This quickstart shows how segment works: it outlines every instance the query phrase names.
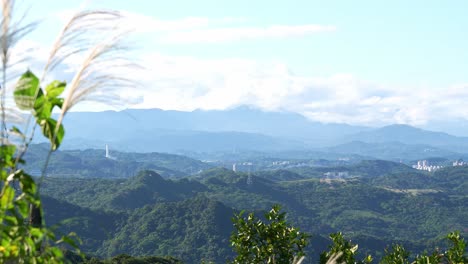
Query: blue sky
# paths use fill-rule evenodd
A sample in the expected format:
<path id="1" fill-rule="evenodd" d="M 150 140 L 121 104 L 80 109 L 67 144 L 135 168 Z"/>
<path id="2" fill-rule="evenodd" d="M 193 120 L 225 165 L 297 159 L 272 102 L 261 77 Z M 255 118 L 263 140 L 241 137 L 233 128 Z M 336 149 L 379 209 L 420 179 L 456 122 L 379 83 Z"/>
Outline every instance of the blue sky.
<path id="1" fill-rule="evenodd" d="M 80 8 L 101 8 L 121 10 L 128 18 L 127 22 L 136 30 L 130 40 L 135 44 L 139 61 L 149 72 L 134 74 L 144 80 L 144 87 L 131 91 L 119 91 L 123 101 L 121 107 L 153 108 L 192 110 L 197 108 L 220 109 L 247 104 L 270 110 L 282 109 L 301 113 L 312 119 L 325 122 L 340 122 L 369 125 L 383 125 L 393 123 L 404 123 L 422 126 L 432 122 L 450 119 L 465 120 L 468 116 L 464 103 L 468 97 L 468 32 L 468 1 L 276 1 L 214 1 L 210 0 L 188 1 L 120 1 L 115 0 L 75 1 L 49 1 L 34 2 L 30 13 L 45 19 L 38 30 L 27 39 L 44 47 L 50 44 L 63 21 L 63 15 Z M 103 106 L 88 104 L 92 109 L 102 109 Z"/>

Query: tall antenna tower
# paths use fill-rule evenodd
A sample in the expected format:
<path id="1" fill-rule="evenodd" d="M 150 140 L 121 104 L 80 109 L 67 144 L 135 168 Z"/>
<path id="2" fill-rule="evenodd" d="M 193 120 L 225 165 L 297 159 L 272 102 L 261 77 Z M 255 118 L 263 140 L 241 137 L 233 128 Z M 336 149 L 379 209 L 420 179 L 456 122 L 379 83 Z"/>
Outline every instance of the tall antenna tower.
<path id="1" fill-rule="evenodd" d="M 106 150 L 105 155 L 106 158 L 110 158 L 108 145 L 106 143 L 105 148 L 105 152 Z"/>
<path id="2" fill-rule="evenodd" d="M 106 147 L 105 158 L 107 159 L 116 160 L 116 158 L 110 155 L 110 153 L 108 145 L 106 143 Z"/>

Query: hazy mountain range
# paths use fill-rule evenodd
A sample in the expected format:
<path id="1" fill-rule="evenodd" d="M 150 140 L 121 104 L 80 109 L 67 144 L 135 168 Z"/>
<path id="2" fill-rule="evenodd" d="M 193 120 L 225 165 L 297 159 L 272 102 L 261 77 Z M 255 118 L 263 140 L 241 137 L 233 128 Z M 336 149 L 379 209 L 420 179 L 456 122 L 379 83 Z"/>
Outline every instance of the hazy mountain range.
<path id="1" fill-rule="evenodd" d="M 122 111 L 86 112 L 70 112 L 65 120 L 66 134 L 65 148 L 104 148 L 104 144 L 109 144 L 111 148 L 126 151 L 152 152 L 153 151 L 168 152 L 193 151 L 197 152 L 254 150 L 259 151 L 314 150 L 365 155 L 373 152 L 377 156 L 389 157 L 382 149 L 415 153 L 431 156 L 445 156 L 468 152 L 468 137 L 459 137 L 440 132 L 433 132 L 405 125 L 393 125 L 377 128 L 339 124 L 326 124 L 312 121 L 299 114 L 287 112 L 268 112 L 244 106 L 228 110 L 196 110 L 191 112 L 177 111 L 167 111 L 159 109 L 130 109 Z M 393 158 L 404 154 L 396 153 Z"/>

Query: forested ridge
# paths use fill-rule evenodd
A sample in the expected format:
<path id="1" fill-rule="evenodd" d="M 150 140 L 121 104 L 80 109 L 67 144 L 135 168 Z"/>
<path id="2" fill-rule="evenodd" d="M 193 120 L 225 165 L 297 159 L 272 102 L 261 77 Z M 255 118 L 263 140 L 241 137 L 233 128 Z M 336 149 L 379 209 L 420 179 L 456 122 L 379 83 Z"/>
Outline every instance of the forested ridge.
<path id="1" fill-rule="evenodd" d="M 319 254 L 329 246 L 328 234 L 339 231 L 359 245 L 361 254 L 370 253 L 377 259 L 381 257 L 385 248 L 394 243 L 400 243 L 413 252 L 429 251 L 436 247 L 446 245 L 443 239 L 450 231 L 458 230 L 466 237 L 468 227 L 466 205 L 468 201 L 465 185 L 468 174 L 468 167 L 452 167 L 430 174 L 404 170 L 399 166 L 381 166 L 377 173 L 379 162 L 368 162 L 357 166 L 364 171 L 366 165 L 371 166 L 373 173 L 346 179 L 326 180 L 303 171 L 299 174 L 288 171 L 264 171 L 251 174 L 248 182 L 249 173 L 238 173 L 222 168 L 214 168 L 197 175 L 179 179 L 165 179 L 155 172 L 147 170 L 127 179 L 47 178 L 43 186 L 44 208 L 50 224 L 60 223 L 59 231 L 76 231 L 83 241 L 82 250 L 91 256 L 111 257 L 121 253 L 136 256 L 172 256 L 188 263 L 199 263 L 202 259 L 222 263 L 233 258 L 234 254 L 230 247 L 229 238 L 232 231 L 231 219 L 235 213 L 244 210 L 259 212 L 267 210 L 274 204 L 281 204 L 288 213 L 288 220 L 305 232 L 313 234 L 306 251 L 308 256 L 305 263 L 317 260 Z"/>

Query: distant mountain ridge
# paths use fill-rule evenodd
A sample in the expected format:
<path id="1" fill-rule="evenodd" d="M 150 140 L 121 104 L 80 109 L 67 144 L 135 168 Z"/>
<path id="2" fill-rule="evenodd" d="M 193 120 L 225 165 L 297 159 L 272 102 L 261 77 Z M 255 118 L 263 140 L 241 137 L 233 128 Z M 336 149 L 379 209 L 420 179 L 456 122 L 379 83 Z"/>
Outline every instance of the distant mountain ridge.
<path id="1" fill-rule="evenodd" d="M 453 151 L 464 152 L 468 149 L 468 137 L 461 137 L 453 136 L 443 132 L 437 132 L 429 131 L 407 125 L 389 125 L 381 128 L 359 132 L 353 135 L 346 137 L 344 141 L 360 141 L 368 143 L 400 142 L 404 144 L 419 145 L 424 145 L 438 147 Z"/>
<path id="2" fill-rule="evenodd" d="M 223 111 L 219 110 L 197 110 L 189 112 L 155 109 L 129 109 L 118 112 L 114 111 L 94 112 L 70 112 L 65 121 L 66 132 L 68 139 L 63 146 L 69 149 L 84 146 L 90 148 L 107 143 L 112 143 L 121 150 L 138 151 L 159 151 L 174 152 L 178 150 L 205 151 L 223 151 L 236 149 L 274 150 L 295 149 L 313 146 L 322 146 L 333 144 L 338 138 L 369 129 L 365 127 L 352 126 L 345 124 L 324 124 L 317 122 L 313 122 L 301 115 L 289 112 L 268 112 L 244 106 L 237 108 Z M 124 149 L 124 146 L 133 146 L 133 149 Z"/>
<path id="3" fill-rule="evenodd" d="M 360 141 L 352 141 L 346 143 L 326 148 L 322 151 L 326 152 L 346 154 L 352 154 L 364 156 L 365 155 L 380 159 L 397 161 L 404 160 L 415 160 L 424 158 L 424 159 L 432 157 L 450 157 L 454 159 L 460 158 L 460 154 L 455 152 L 443 149 L 428 145 L 418 144 L 405 144 L 397 141 L 389 142 L 380 142 L 372 143 Z"/>
<path id="4" fill-rule="evenodd" d="M 111 144 L 114 149 L 125 151 L 152 152 L 154 151 L 176 153 L 180 153 L 184 151 L 203 152 L 223 152 L 248 150 L 263 151 L 308 150 L 347 144 L 358 141 L 369 144 L 386 144 L 391 148 L 393 144 L 417 145 L 440 149 L 440 153 L 447 155 L 451 152 L 468 153 L 468 138 L 453 136 L 446 133 L 429 131 L 405 125 L 392 125 L 379 128 L 374 128 L 344 124 L 326 124 L 312 121 L 301 115 L 296 113 L 278 111 L 274 112 L 265 111 L 246 106 L 242 106 L 237 108 L 225 110 L 197 110 L 190 112 L 155 109 L 129 109 L 118 112 L 114 111 L 94 112 L 70 112 L 65 121 L 67 139 L 64 144 L 64 148 L 72 149 L 77 148 L 100 148 L 107 144 Z M 369 156 L 369 153 L 360 153 L 360 155 Z"/>

